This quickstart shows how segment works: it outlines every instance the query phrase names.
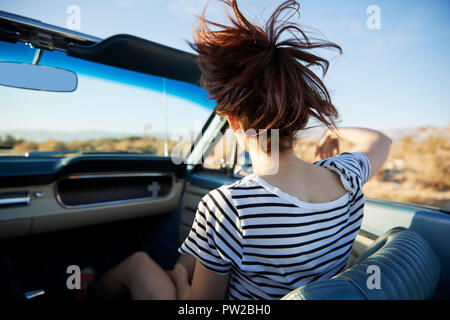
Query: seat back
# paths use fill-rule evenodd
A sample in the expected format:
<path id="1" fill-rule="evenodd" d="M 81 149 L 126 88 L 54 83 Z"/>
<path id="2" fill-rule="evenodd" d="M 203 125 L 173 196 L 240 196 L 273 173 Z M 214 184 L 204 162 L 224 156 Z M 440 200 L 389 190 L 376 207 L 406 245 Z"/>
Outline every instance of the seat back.
<path id="1" fill-rule="evenodd" d="M 395 300 L 416 299 L 420 300 L 431 299 L 436 289 L 440 275 L 440 261 L 430 245 L 418 233 L 402 228 L 394 228 L 383 235 L 376 241 L 354 262 L 352 266 L 333 278 L 325 280 L 320 280 L 306 285 L 286 295 L 282 300 Z M 379 272 L 379 285 L 375 284 L 378 270 Z"/>

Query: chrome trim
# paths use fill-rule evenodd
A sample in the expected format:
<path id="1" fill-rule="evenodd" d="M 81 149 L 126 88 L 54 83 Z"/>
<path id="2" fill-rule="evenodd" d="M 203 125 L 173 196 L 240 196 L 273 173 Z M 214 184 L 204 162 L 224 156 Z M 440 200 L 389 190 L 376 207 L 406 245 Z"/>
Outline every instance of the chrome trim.
<path id="1" fill-rule="evenodd" d="M 19 193 L 16 194 L 19 196 L 14 196 L 12 193 L 10 198 L 8 194 L 8 196 L 4 198 L 1 198 L 2 195 L 0 193 L 0 208 L 4 206 L 15 205 L 26 205 L 26 206 L 30 205 L 31 199 L 30 194 L 31 193 L 27 192 L 22 193 L 27 195 L 23 196 L 25 195 L 19 195 Z"/>
<path id="2" fill-rule="evenodd" d="M 143 176 L 141 177 L 162 176 L 172 176 L 173 178 L 174 174 L 173 173 L 161 172 L 140 172 L 120 173 L 111 172 L 109 173 L 92 173 L 72 174 L 67 176 L 61 179 L 83 179 L 102 178 L 106 178 L 129 177 L 136 177 Z"/>
<path id="3" fill-rule="evenodd" d="M 39 296 L 41 296 L 45 294 L 45 290 L 39 289 L 41 290 L 36 290 L 27 292 L 25 293 L 25 297 L 27 300 L 35 298 Z"/>
<path id="4" fill-rule="evenodd" d="M 360 229 L 359 234 L 360 235 L 364 237 L 369 238 L 371 240 L 375 240 L 379 237 L 378 236 L 372 233 L 362 229 Z"/>
<path id="5" fill-rule="evenodd" d="M 203 162 L 204 155 L 209 153 L 217 142 L 216 138 L 223 128 L 227 123 L 226 118 L 222 118 L 216 114 L 211 121 L 203 134 L 198 137 L 193 149 L 187 158 L 186 162 L 188 166 L 188 170 L 192 170 L 195 165 L 204 163 Z"/>
<path id="6" fill-rule="evenodd" d="M 146 172 L 116 173 L 113 172 L 109 173 L 90 173 L 74 174 L 66 176 L 62 178 L 55 182 L 54 187 L 55 198 L 60 206 L 66 209 L 81 209 L 86 208 L 99 207 L 109 205 L 115 205 L 131 203 L 147 201 L 163 200 L 169 197 L 171 188 L 166 196 L 156 199 L 150 197 L 130 199 L 113 201 L 101 202 L 89 204 L 77 205 L 66 205 L 62 200 L 58 190 L 58 185 L 60 181 L 68 179 L 80 179 L 105 178 L 128 177 L 137 177 L 166 176 L 172 178 L 172 187 L 175 182 L 175 175 L 172 173 L 163 172 L 159 173 L 155 172 Z"/>
<path id="7" fill-rule="evenodd" d="M 32 63 L 33 65 L 37 65 L 39 62 L 42 56 L 42 50 L 40 49 L 36 49 L 36 50 Z"/>
<path id="8" fill-rule="evenodd" d="M 62 36 L 69 38 L 80 41 L 93 42 L 97 43 L 103 40 L 100 38 L 77 32 L 41 22 L 41 21 L 37 20 L 14 14 L 0 10 L 0 19 L 6 20 L 11 22 L 29 26 L 31 27 L 40 29 L 44 31 L 56 33 Z"/>

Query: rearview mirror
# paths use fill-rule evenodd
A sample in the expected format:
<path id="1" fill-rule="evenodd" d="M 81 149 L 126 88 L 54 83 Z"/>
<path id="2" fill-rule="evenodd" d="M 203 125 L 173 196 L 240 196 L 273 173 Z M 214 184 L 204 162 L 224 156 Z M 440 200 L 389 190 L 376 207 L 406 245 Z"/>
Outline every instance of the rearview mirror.
<path id="1" fill-rule="evenodd" d="M 66 70 L 53 67 L 23 63 L 7 62 L 0 62 L 0 85 L 17 88 L 55 92 L 72 92 L 76 90 L 78 83 L 78 79 L 76 73 Z"/>

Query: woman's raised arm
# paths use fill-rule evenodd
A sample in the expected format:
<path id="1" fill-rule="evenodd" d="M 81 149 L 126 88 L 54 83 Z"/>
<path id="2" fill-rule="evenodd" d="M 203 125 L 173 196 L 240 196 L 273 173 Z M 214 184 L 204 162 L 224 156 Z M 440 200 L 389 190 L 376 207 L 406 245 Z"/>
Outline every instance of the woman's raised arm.
<path id="1" fill-rule="evenodd" d="M 353 152 L 361 152 L 367 155 L 371 166 L 371 177 L 379 171 L 386 160 L 389 153 L 392 140 L 384 134 L 375 130 L 363 128 L 338 128 L 336 131 L 339 137 L 337 137 L 335 133 L 330 130 L 326 132 L 320 141 L 317 148 L 316 155 L 320 155 L 322 158 L 331 156 L 334 151 L 339 152 L 339 145 L 338 140 L 339 138 L 347 140 L 355 145 Z"/>

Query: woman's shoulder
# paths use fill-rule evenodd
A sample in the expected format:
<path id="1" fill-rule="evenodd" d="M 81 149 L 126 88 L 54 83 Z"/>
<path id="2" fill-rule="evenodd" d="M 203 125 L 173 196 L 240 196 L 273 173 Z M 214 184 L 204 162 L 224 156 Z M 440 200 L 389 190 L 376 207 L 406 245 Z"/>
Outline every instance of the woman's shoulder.
<path id="1" fill-rule="evenodd" d="M 341 178 L 341 180 L 346 188 L 354 190 L 366 183 L 370 177 L 371 171 L 370 163 L 368 158 L 363 152 L 346 152 L 334 157 L 328 158 L 314 162 L 314 164 L 327 168 L 337 173 Z"/>

